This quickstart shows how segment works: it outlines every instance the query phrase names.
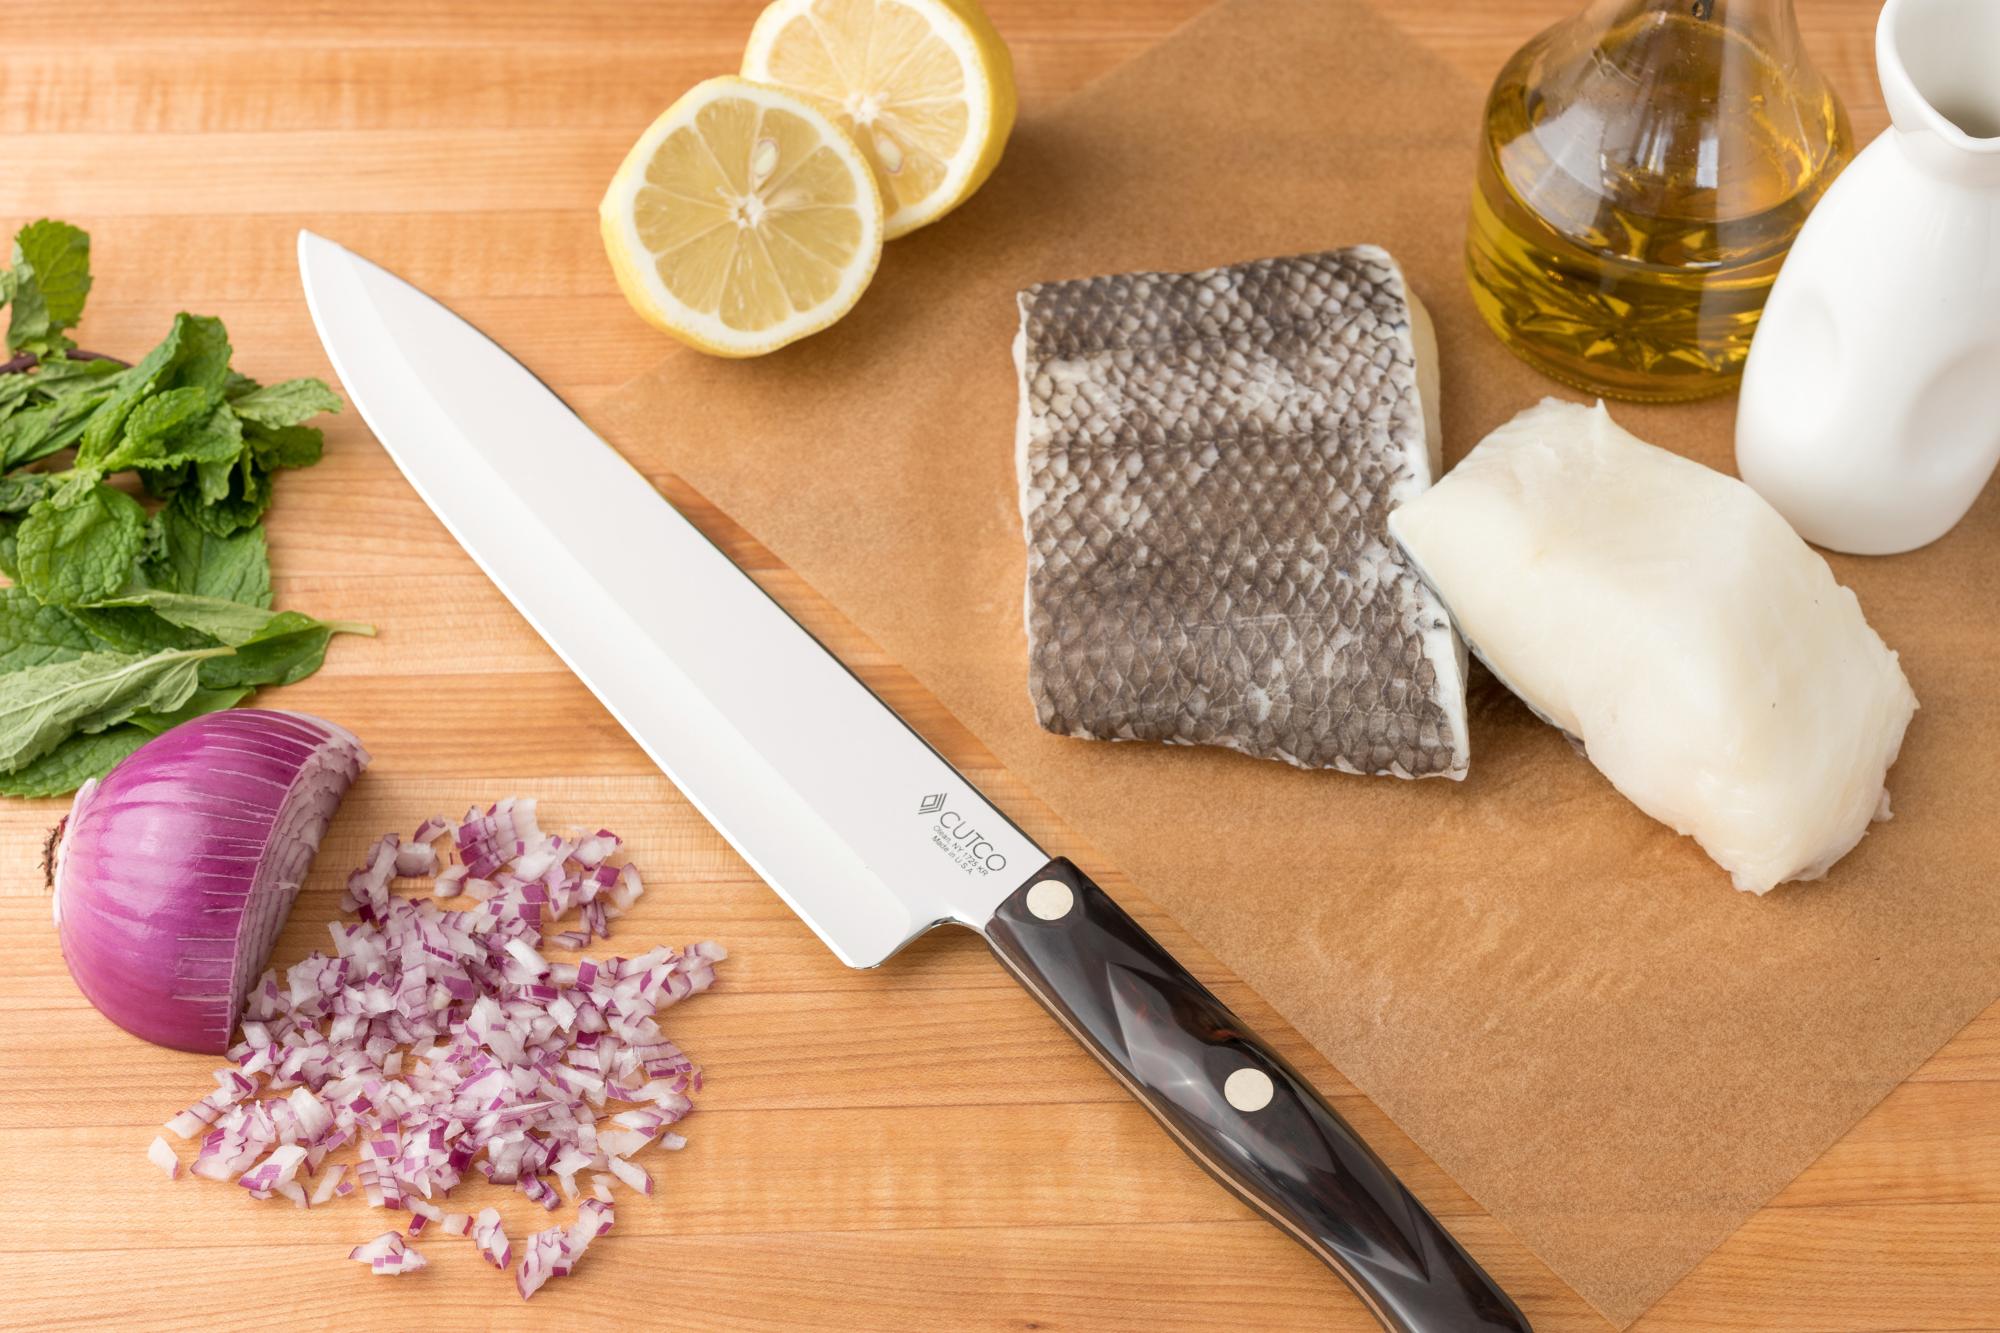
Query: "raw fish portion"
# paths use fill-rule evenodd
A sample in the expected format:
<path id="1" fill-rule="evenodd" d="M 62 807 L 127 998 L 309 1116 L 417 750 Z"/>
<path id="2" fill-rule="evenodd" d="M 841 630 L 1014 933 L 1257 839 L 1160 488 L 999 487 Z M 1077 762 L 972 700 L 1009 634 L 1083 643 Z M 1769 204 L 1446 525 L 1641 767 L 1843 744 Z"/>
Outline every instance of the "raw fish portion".
<path id="1" fill-rule="evenodd" d="M 1365 246 L 1184 274 L 1140 273 L 1038 285 L 1021 294 L 1019 464 L 1027 555 L 1026 613 L 1030 691 L 1043 728 L 1076 737 L 1213 745 L 1302 765 L 1405 777 L 1463 777 L 1467 762 L 1463 651 L 1441 607 L 1387 538 L 1388 510 L 1427 487 L 1437 472 L 1436 340 L 1391 256 Z"/>
<path id="2" fill-rule="evenodd" d="M 1782 881 L 1819 878 L 1890 811 L 1885 780 L 1917 703 L 1895 655 L 1867 623 L 1856 598 L 1767 502 L 1737 480 L 1640 441 L 1614 423 L 1604 408 L 1549 399 L 1495 430 L 1437 485 L 1391 515 L 1390 530 L 1449 608 L 1469 647 L 1536 712 L 1580 741 L 1589 759 L 1641 810 L 1696 840 L 1742 890 L 1762 894 Z"/>

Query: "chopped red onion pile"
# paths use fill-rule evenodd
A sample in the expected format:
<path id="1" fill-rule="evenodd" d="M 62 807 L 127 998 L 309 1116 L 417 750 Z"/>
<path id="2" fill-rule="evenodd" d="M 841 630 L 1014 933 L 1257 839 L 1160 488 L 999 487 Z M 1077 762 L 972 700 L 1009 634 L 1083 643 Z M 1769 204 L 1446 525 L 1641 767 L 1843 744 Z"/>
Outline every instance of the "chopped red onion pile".
<path id="1" fill-rule="evenodd" d="M 460 821 L 426 820 L 408 845 L 390 833 L 351 877 L 341 904 L 359 919 L 331 923 L 335 954 L 312 953 L 280 975 L 270 970 L 248 994 L 233 1066 L 216 1072 L 218 1088 L 168 1123 L 171 1133 L 202 1138 L 193 1173 L 236 1182 L 257 1199 L 281 1196 L 301 1208 L 351 1193 L 357 1180 L 371 1206 L 410 1212 L 411 1238 L 429 1228 L 472 1239 L 483 1256 L 504 1271 L 516 1254 L 493 1207 L 472 1216 L 440 1207 L 470 1170 L 551 1210 L 584 1194 L 578 1174 L 593 1173 L 575 1223 L 534 1232 L 519 1247 L 518 1287 L 525 1300 L 551 1278 L 569 1274 L 590 1243 L 612 1225 L 611 1181 L 651 1193 L 651 1176 L 630 1159 L 650 1143 L 677 1150 L 685 1141 L 667 1128 L 688 1114 L 702 1074 L 657 1026 L 657 1011 L 709 986 L 725 950 L 709 941 L 680 952 L 661 946 L 634 958 L 551 962 L 539 952 L 545 944 L 579 949 L 602 936 L 643 891 L 635 869 L 609 862 L 621 840 L 605 830 L 577 840 L 541 832 L 532 800 L 508 800 Z M 378 1273 L 402 1274 L 425 1266 L 399 1233 L 388 1232 L 351 1253 Z M 429 895 L 403 898 L 390 891 L 396 876 L 436 876 Z M 432 839 L 450 831 L 458 863 L 442 869 Z M 172 1174 L 179 1163 L 158 1139 L 148 1156 Z M 353 1169 L 324 1159 L 349 1143 L 357 1149 Z M 574 908 L 573 927 L 544 935 Z M 453 910 L 437 900 L 461 895 L 471 904 Z"/>

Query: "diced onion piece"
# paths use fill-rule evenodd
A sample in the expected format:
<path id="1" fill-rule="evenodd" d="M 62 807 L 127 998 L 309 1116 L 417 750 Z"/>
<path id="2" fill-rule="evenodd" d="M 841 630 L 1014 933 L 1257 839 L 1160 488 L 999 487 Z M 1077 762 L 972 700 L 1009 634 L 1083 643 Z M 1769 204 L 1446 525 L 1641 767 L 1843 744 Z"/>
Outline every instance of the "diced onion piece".
<path id="1" fill-rule="evenodd" d="M 346 1164 L 336 1163 L 327 1168 L 310 1196 L 311 1204 L 318 1205 L 329 1201 L 335 1195 L 346 1169 Z"/>
<path id="2" fill-rule="evenodd" d="M 307 1141 L 316 1141 L 333 1124 L 333 1115 L 313 1094 L 310 1090 L 302 1086 L 294 1090 L 287 1098 L 287 1102 L 296 1118 L 301 1137 Z"/>
<path id="3" fill-rule="evenodd" d="M 530 1235 L 517 1275 L 517 1286 L 524 1300 L 529 1298 L 551 1278 L 569 1276 L 592 1241 L 611 1228 L 614 1218 L 614 1208 L 607 1202 L 589 1198 L 580 1205 L 578 1219 L 568 1227 L 552 1227 Z"/>
<path id="4" fill-rule="evenodd" d="M 421 1253 L 406 1247 L 403 1236 L 399 1232 L 389 1231 L 353 1249 L 348 1257 L 352 1260 L 368 1263 L 377 1275 L 398 1275 L 424 1268 L 427 1264 Z"/>
<path id="5" fill-rule="evenodd" d="M 608 830 L 601 830 L 579 841 L 570 857 L 585 868 L 594 869 L 621 847 L 622 841 Z"/>
<path id="6" fill-rule="evenodd" d="M 644 892 L 639 873 L 632 865 L 628 864 L 622 868 L 619 875 L 617 885 L 612 891 L 612 901 L 621 910 L 628 910 Z"/>
<path id="7" fill-rule="evenodd" d="M 549 964 L 531 945 L 519 938 L 512 938 L 505 942 L 506 951 L 533 977 L 545 976 L 549 970 Z"/>
<path id="8" fill-rule="evenodd" d="M 580 1204 L 578 1218 L 571 1228 L 571 1243 L 574 1256 L 580 1257 L 592 1239 L 609 1230 L 613 1223 L 615 1215 L 612 1205 L 607 1201 L 589 1199 Z"/>
<path id="9" fill-rule="evenodd" d="M 382 1233 L 373 1239 L 353 1248 L 348 1256 L 350 1260 L 371 1263 L 378 1258 L 390 1256 L 401 1252 L 404 1247 L 399 1233 L 391 1231 Z"/>
<path id="10" fill-rule="evenodd" d="M 505 1271 L 511 1262 L 511 1246 L 502 1227 L 500 1215 L 496 1209 L 489 1207 L 480 1211 L 473 1220 L 472 1233 L 475 1243 L 483 1256 L 494 1266 Z"/>
<path id="11" fill-rule="evenodd" d="M 613 1156 L 608 1159 L 608 1167 L 611 1173 L 627 1185 L 643 1194 L 651 1195 L 653 1187 L 649 1174 L 642 1168 L 619 1157 Z"/>
<path id="12" fill-rule="evenodd" d="M 155 1136 L 148 1149 L 148 1157 L 151 1162 L 165 1171 L 169 1179 L 177 1179 L 180 1171 L 179 1159 L 164 1137 Z"/>
<path id="13" fill-rule="evenodd" d="M 529 1236 L 516 1274 L 518 1291 L 524 1300 L 531 1298 L 550 1278 L 569 1275 L 571 1265 L 571 1249 L 568 1228 L 557 1226 L 538 1231 Z"/>
<path id="14" fill-rule="evenodd" d="M 601 1130 L 598 1134 L 599 1148 L 616 1157 L 628 1157 L 643 1148 L 650 1140 L 651 1135 L 635 1130 Z"/>
<path id="15" fill-rule="evenodd" d="M 400 846 L 395 853 L 395 874 L 401 877 L 415 877 L 432 874 L 438 869 L 439 861 L 435 848 L 427 842 L 418 841 Z"/>

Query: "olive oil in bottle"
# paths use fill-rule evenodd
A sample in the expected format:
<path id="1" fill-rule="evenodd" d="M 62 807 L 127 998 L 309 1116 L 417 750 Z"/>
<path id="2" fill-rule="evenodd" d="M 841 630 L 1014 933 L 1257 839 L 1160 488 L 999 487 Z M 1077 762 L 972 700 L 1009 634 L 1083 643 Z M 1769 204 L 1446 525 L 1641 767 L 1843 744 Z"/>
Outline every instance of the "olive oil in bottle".
<path id="1" fill-rule="evenodd" d="M 1851 134 L 1842 106 L 1804 55 L 1790 0 L 1596 0 L 1579 15 L 1531 40 L 1502 70 L 1487 101 L 1468 243 L 1469 278 L 1476 304 L 1507 346 L 1547 374 L 1595 394 L 1650 401 L 1696 398 L 1734 388 L 1770 286 L 1805 216 L 1851 154 Z"/>

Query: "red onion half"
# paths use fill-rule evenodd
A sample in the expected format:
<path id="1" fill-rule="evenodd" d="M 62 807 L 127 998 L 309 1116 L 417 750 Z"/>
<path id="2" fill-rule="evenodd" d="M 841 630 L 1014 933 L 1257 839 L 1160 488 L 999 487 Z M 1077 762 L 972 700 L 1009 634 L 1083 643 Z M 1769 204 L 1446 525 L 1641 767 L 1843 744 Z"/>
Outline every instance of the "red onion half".
<path id="1" fill-rule="evenodd" d="M 331 723 L 303 714 L 238 708 L 196 717 L 147 742 L 102 779 L 84 784 L 59 830 L 51 868 L 55 919 L 66 964 L 83 993 L 105 1017 L 146 1040 L 192 1052 L 223 1053 L 229 1046 L 249 988 L 260 975 L 329 822 L 369 757 L 354 735 Z"/>

